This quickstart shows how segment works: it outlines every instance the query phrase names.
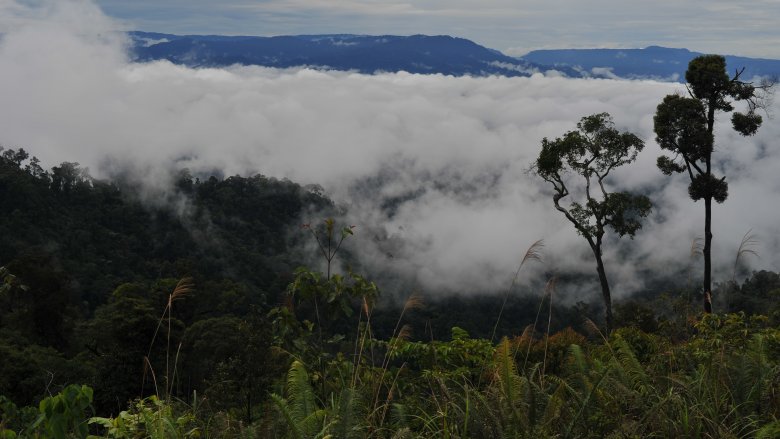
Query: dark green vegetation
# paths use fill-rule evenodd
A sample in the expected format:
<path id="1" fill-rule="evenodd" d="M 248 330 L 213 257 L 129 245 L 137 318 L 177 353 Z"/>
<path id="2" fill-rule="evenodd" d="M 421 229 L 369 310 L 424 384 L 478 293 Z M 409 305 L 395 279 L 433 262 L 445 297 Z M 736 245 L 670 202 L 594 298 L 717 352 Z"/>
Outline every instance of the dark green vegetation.
<path id="1" fill-rule="evenodd" d="M 288 236 L 289 229 L 310 210 L 327 211 L 333 207 L 331 202 L 293 183 L 261 177 L 196 180 L 183 171 L 175 180 L 175 191 L 143 204 L 131 183 L 93 180 L 76 163 L 65 163 L 45 173 L 23 150 L 4 150 L 0 159 L 0 198 L 4 207 L 0 220 L 0 264 L 10 276 L 0 295 L 0 392 L 25 406 L 41 398 L 47 388 L 56 389 L 70 382 L 86 383 L 95 388 L 95 406 L 99 413 L 116 413 L 143 389 L 154 392 L 152 377 L 141 380 L 149 364 L 157 375 L 165 371 L 165 343 L 159 342 L 163 331 L 157 327 L 164 310 L 169 311 L 172 347 L 191 367 L 178 370 L 176 392 L 188 394 L 221 373 L 248 365 L 255 349 L 262 360 L 269 345 L 266 312 L 280 300 L 301 259 L 289 246 L 301 235 Z M 172 303 L 170 311 L 165 306 L 179 278 L 191 277 L 198 291 Z M 264 384 L 247 374 L 237 386 Z M 219 362 L 225 362 L 226 371 L 217 371 Z M 157 342 L 149 348 L 157 331 Z"/>
<path id="2" fill-rule="evenodd" d="M 4 150 L 0 156 L 0 431 L 0 437 L 65 437 L 162 438 L 181 437 L 404 438 L 408 437 L 511 438 L 779 437 L 780 424 L 780 274 L 757 271 L 740 285 L 733 281 L 718 286 L 717 306 L 730 314 L 696 314 L 693 291 L 676 272 L 662 285 L 629 301 L 616 301 L 609 332 L 588 319 L 603 310 L 587 302 L 568 306 L 556 303 L 556 278 L 550 279 L 542 296 L 484 295 L 423 301 L 419 296 L 383 301 L 378 286 L 360 274 L 359 262 L 349 251 L 354 229 L 321 219 L 338 211 L 328 199 L 296 184 L 260 176 L 198 179 L 180 171 L 167 191 L 149 195 L 131 180 L 98 181 L 72 162 L 45 171 L 22 150 Z M 609 213 L 612 223 L 636 231 L 638 217 L 613 216 L 620 206 L 592 203 L 588 208 Z M 582 121 L 583 136 L 611 127 L 601 114 Z M 618 161 L 630 160 L 637 143 L 628 137 Z M 324 272 L 297 267 L 313 254 Z M 538 260 L 539 242 L 530 248 L 522 263 Z M 333 269 L 336 261 L 352 267 L 344 273 Z M 557 283 L 594 281 L 561 277 Z"/>
<path id="3" fill-rule="evenodd" d="M 130 186 L 91 179 L 73 163 L 45 172 L 21 151 L 6 150 L 0 159 L 0 195 L 7 212 L 0 217 L 3 267 L 0 271 L 0 425 L 1 437 L 328 437 L 773 437 L 778 431 L 780 367 L 780 275 L 757 272 L 742 285 L 722 284 L 724 307 L 741 314 L 696 317 L 686 288 L 615 305 L 614 330 L 607 339 L 587 317 L 599 311 L 584 303 L 571 307 L 554 305 L 554 281 L 542 298 L 511 296 L 497 325 L 500 297 L 452 297 L 436 302 L 410 297 L 402 304 L 377 307 L 378 288 L 356 273 L 331 274 L 293 268 L 291 241 L 318 238 L 323 260 L 350 257 L 339 244 L 350 241 L 351 228 L 340 229 L 331 221 L 299 230 L 308 209 L 333 209 L 330 202 L 294 184 L 260 177 L 194 180 L 183 172 L 170 199 L 186 195 L 187 215 L 140 203 Z M 496 345 L 487 338 L 495 324 L 506 337 Z"/>

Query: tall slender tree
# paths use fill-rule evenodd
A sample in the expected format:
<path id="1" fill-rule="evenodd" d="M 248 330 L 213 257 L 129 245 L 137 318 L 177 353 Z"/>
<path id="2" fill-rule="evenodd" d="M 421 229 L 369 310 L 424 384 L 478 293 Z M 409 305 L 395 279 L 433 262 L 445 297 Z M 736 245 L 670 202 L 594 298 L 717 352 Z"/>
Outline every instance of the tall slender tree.
<path id="1" fill-rule="evenodd" d="M 546 138 L 542 139 L 542 149 L 533 167 L 535 173 L 551 184 L 554 190 L 553 201 L 557 210 L 563 213 L 576 229 L 587 241 L 595 257 L 605 308 L 605 317 L 608 330 L 612 328 L 613 321 L 610 289 L 602 256 L 602 247 L 606 226 L 610 227 L 620 236 L 628 235 L 632 237 L 641 227 L 640 220 L 648 215 L 651 209 L 651 203 L 647 197 L 626 192 L 610 192 L 606 179 L 615 168 L 633 162 L 645 144 L 634 134 L 615 130 L 610 114 L 602 113 L 584 117 L 577 125 L 578 130 L 568 132 L 562 137 L 551 141 Z M 581 177 L 583 186 L 576 188 L 573 195 L 570 191 L 570 185 L 574 179 L 573 175 Z M 581 201 L 571 201 L 567 206 L 562 203 L 567 196 L 577 196 L 582 193 Z"/>
<path id="2" fill-rule="evenodd" d="M 704 200 L 705 212 L 705 228 L 703 254 L 704 260 L 703 290 L 704 294 L 704 310 L 708 313 L 712 312 L 711 278 L 712 266 L 711 258 L 712 246 L 712 201 L 723 203 L 728 195 L 728 185 L 724 177 L 717 177 L 713 171 L 714 128 L 718 112 L 731 112 L 735 101 L 745 101 L 747 112 L 735 112 L 731 119 L 733 129 L 745 137 L 755 134 L 762 122 L 762 118 L 756 111 L 766 106 L 772 83 L 765 82 L 757 86 L 741 80 L 744 68 L 731 76 L 727 73 L 725 58 L 719 55 L 704 55 L 693 59 L 689 64 L 686 74 L 688 96 L 667 95 L 658 106 L 654 119 L 654 129 L 657 136 L 656 140 L 662 149 L 670 151 L 672 156 L 660 156 L 656 164 L 664 174 L 687 173 L 690 179 L 689 194 L 694 201 Z"/>

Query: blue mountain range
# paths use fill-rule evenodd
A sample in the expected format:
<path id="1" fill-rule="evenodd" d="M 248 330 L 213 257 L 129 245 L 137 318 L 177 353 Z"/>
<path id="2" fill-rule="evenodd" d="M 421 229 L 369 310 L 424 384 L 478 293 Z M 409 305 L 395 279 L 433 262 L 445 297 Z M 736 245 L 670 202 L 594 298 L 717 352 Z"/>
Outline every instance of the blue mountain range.
<path id="1" fill-rule="evenodd" d="M 178 35 L 138 31 L 129 33 L 132 43 L 132 55 L 135 61 L 167 60 L 192 67 L 222 67 L 232 65 L 255 65 L 279 68 L 306 67 L 368 73 L 405 71 L 412 73 L 464 76 L 522 76 L 553 71 L 562 76 L 640 79 L 653 79 L 669 81 L 683 81 L 688 62 L 701 53 L 686 50 L 652 46 L 642 49 L 581 49 L 535 50 L 519 58 L 509 56 L 466 39 L 447 36 L 414 35 L 410 36 L 378 36 L 343 34 L 278 36 L 272 37 L 200 35 Z M 726 56 L 730 71 L 745 68 L 742 78 L 749 79 L 758 76 L 780 77 L 780 60 L 759 59 L 733 56 Z"/>
<path id="2" fill-rule="evenodd" d="M 582 75 L 613 76 L 630 79 L 654 79 L 670 81 L 684 81 L 684 75 L 690 60 L 703 54 L 685 49 L 678 49 L 655 46 L 650 46 L 643 49 L 582 49 L 536 50 L 525 55 L 521 58 L 534 63 L 550 65 L 559 68 L 570 68 L 580 71 Z M 726 55 L 727 68 L 732 75 L 738 70 L 745 69 L 741 77 L 747 80 L 757 77 L 776 77 L 780 75 L 780 60 L 763 59 Z"/>
<path id="3" fill-rule="evenodd" d="M 244 36 L 229 36 L 177 35 L 143 32 L 130 32 L 136 61 L 168 60 L 175 63 L 195 67 L 218 67 L 238 64 L 285 68 L 302 66 L 369 73 L 406 71 L 411 73 L 484 76 L 491 75 L 516 76 L 527 76 L 536 72 L 543 72 L 549 68 L 528 61 L 507 56 L 498 51 L 481 46 L 469 40 L 447 36 L 372 36 L 343 34 L 331 35 L 303 35 L 266 37 Z M 579 75 L 575 70 L 563 67 L 564 72 L 569 75 Z"/>

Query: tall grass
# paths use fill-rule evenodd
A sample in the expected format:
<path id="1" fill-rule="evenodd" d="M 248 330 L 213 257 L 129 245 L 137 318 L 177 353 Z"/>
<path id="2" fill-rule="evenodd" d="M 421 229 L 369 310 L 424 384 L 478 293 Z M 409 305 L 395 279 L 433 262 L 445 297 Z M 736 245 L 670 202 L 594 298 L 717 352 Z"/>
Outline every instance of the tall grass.
<path id="1" fill-rule="evenodd" d="M 526 262 L 532 261 L 543 262 L 543 259 L 541 251 L 544 246 L 543 240 L 536 240 L 527 250 L 519 265 L 505 294 L 495 323 L 492 332 L 490 340 L 491 342 L 495 340 L 496 332 L 509 296 L 517 281 L 520 272 Z"/>
<path id="2" fill-rule="evenodd" d="M 181 346 L 181 342 L 178 346 L 175 355 L 172 368 L 171 367 L 171 326 L 173 307 L 175 301 L 183 299 L 195 289 L 192 277 L 185 277 L 180 279 L 172 292 L 168 295 L 167 302 L 151 340 L 147 354 L 144 360 L 144 373 L 148 370 L 151 374 L 153 379 L 157 396 L 167 400 L 170 397 L 175 376 L 175 371 Z M 164 392 L 162 396 L 159 393 L 155 374 L 150 359 L 152 350 L 158 334 L 165 321 L 167 329 L 166 336 L 165 367 L 165 383 Z M 143 382 L 147 381 L 144 375 Z M 143 384 L 142 386 L 142 395 L 143 393 Z"/>
<path id="3" fill-rule="evenodd" d="M 288 371 L 267 401 L 273 410 L 249 427 L 211 426 L 199 416 L 196 406 L 183 406 L 172 398 L 179 352 L 172 339 L 173 304 L 193 291 L 192 279 L 182 279 L 170 293 L 144 360 L 155 384 L 157 396 L 140 400 L 114 418 L 93 418 L 91 423 L 102 426 L 105 437 L 238 437 L 242 436 L 302 438 L 479 438 L 682 437 L 733 438 L 772 437 L 780 428 L 780 330 L 765 327 L 763 320 L 742 315 L 706 315 L 698 320 L 691 339 L 678 343 L 631 328 L 619 328 L 606 335 L 591 319 L 584 324 L 595 336 L 588 340 L 570 329 L 554 334 L 551 329 L 556 280 L 553 276 L 545 286 L 533 324 L 526 327 L 520 337 L 500 341 L 473 339 L 461 329 L 453 329 L 450 341 L 409 342 L 410 327 L 404 323 L 410 311 L 423 307 L 422 298 L 412 293 L 403 304 L 389 340 L 377 340 L 372 331 L 373 302 L 366 295 L 348 303 L 358 308 L 355 340 L 343 343 L 341 351 L 316 365 L 326 373 L 310 374 L 304 357 L 312 367 L 316 361 L 293 350 Z M 164 387 L 159 390 L 150 357 L 162 330 L 166 328 Z M 540 240 L 529 248 L 514 277 L 508 296 L 525 261 L 540 260 Z M 742 255 L 753 254 L 754 237 L 747 232 L 739 249 Z M 542 313 L 546 304 L 548 313 L 544 330 Z M 503 305 L 491 338 L 495 336 Z M 330 376 L 328 384 L 316 382 Z"/>
<path id="4" fill-rule="evenodd" d="M 731 279 L 732 283 L 736 283 L 736 277 L 740 261 L 749 255 L 756 257 L 760 257 L 755 248 L 760 242 L 756 238 L 756 236 L 752 233 L 752 229 L 749 229 L 743 236 L 735 256 L 735 260 Z"/>
<path id="5" fill-rule="evenodd" d="M 91 424 L 102 426 L 105 437 L 121 438 L 262 437 L 313 438 L 488 438 L 673 437 L 732 438 L 773 438 L 780 429 L 780 330 L 764 327 L 762 320 L 741 315 L 710 314 L 698 321 L 694 338 L 675 345 L 661 337 L 630 328 L 615 329 L 608 339 L 593 322 L 586 323 L 602 340 L 569 345 L 563 358 L 549 355 L 552 349 L 560 349 L 558 334 L 547 333 L 534 349 L 543 356 L 520 371 L 510 339 L 503 338 L 480 366 L 486 367 L 489 378 L 484 385 L 475 385 L 457 363 L 437 362 L 434 368 L 419 370 L 361 362 L 362 378 L 351 382 L 348 378 L 325 395 L 318 394 L 304 363 L 295 359 L 286 373 L 283 390 L 270 397 L 277 416 L 267 416 L 253 426 L 232 428 L 221 422 L 217 429 L 198 417 L 197 407 L 180 407 L 173 401 L 151 397 L 137 402 L 114 418 L 92 418 Z M 423 346 L 444 352 L 461 345 L 461 354 L 476 341 L 459 334 L 456 340 Z M 54 423 L 57 412 L 41 412 L 41 422 L 28 431 Z M 377 399 L 375 389 L 383 375 L 394 377 Z M 83 426 L 77 412 L 67 425 Z M 404 327 L 399 324 L 395 334 L 400 337 Z M 3 419 L 0 426 L 12 425 Z"/>

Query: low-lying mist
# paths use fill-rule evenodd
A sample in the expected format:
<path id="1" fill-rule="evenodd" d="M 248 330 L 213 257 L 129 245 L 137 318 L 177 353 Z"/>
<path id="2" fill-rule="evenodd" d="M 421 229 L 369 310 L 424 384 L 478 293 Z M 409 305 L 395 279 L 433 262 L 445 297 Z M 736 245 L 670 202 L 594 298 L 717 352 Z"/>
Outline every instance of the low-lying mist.
<path id="1" fill-rule="evenodd" d="M 617 297 L 643 289 L 646 276 L 679 276 L 688 266 L 692 239 L 703 234 L 703 206 L 688 199 L 686 176 L 665 177 L 654 166 L 660 151 L 653 139 L 652 116 L 663 95 L 684 91 L 682 85 L 649 81 L 591 80 L 536 76 L 528 78 L 426 76 L 392 72 L 373 75 L 308 70 L 281 70 L 238 66 L 227 69 L 191 69 L 165 62 L 130 64 L 119 28 L 89 2 L 54 2 L 32 8 L 13 2 L 0 7 L 0 73 L 0 145 L 25 148 L 50 167 L 62 161 L 78 161 L 99 178 L 130 169 L 150 192 L 165 191 L 171 180 L 171 169 L 188 168 L 195 174 L 220 170 L 224 175 L 260 173 L 305 184 L 318 184 L 348 212 L 339 222 L 356 225 L 356 236 L 346 243 L 371 273 L 428 291 L 476 293 L 506 289 L 529 244 L 544 238 L 544 264 L 531 264 L 524 276 L 596 272 L 589 246 L 554 207 L 546 184 L 527 172 L 543 137 L 556 137 L 573 128 L 583 115 L 611 112 L 618 128 L 636 133 L 648 144 L 637 161 L 616 173 L 611 185 L 651 194 L 655 210 L 635 239 L 607 242 L 605 262 Z M 780 124 L 768 117 L 756 137 L 742 138 L 730 131 L 724 118 L 716 135 L 717 165 L 731 186 L 728 201 L 713 208 L 715 281 L 731 280 L 737 246 L 750 228 L 760 241 L 760 257 L 745 260 L 752 268 L 780 271 L 780 154 L 776 147 Z M 567 287 L 574 301 L 591 299 L 596 284 Z"/>

